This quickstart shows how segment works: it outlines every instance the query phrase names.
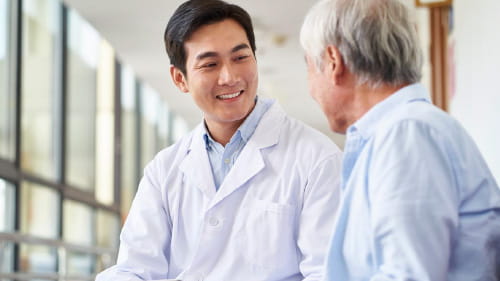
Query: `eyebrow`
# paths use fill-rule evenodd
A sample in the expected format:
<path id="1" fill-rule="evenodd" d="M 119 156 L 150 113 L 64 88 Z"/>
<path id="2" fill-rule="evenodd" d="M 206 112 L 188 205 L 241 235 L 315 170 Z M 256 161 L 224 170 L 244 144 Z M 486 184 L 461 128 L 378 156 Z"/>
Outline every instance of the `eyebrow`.
<path id="1" fill-rule="evenodd" d="M 198 60 L 198 61 L 206 58 L 213 57 L 217 57 L 218 55 L 218 53 L 214 52 L 205 52 L 203 53 L 202 53 L 198 55 L 197 54 L 196 60 Z"/>
<path id="2" fill-rule="evenodd" d="M 217 52 L 208 51 L 210 52 L 205 52 L 200 54 L 196 56 L 196 60 L 201 60 L 207 58 L 220 56 L 219 55 Z M 231 53 L 234 53 L 240 50 L 244 49 L 248 49 L 250 48 L 247 43 L 243 43 L 236 46 L 231 49 Z"/>
<path id="3" fill-rule="evenodd" d="M 233 48 L 232 48 L 231 52 L 233 53 L 243 49 L 248 49 L 250 48 L 246 43 L 242 43 L 238 45 Z"/>

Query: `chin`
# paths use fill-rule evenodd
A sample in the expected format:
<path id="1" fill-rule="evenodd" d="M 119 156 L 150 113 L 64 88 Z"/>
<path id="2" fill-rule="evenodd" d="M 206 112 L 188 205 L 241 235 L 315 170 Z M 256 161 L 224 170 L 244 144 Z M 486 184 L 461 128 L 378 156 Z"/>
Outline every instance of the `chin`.
<path id="1" fill-rule="evenodd" d="M 236 122 L 245 119 L 245 118 L 247 115 L 243 113 L 233 113 L 231 114 L 225 114 L 219 115 L 217 119 L 220 121 L 218 122 L 223 122 L 227 123 Z"/>
<path id="2" fill-rule="evenodd" d="M 329 124 L 330 130 L 336 133 L 340 134 L 345 135 L 348 127 L 347 123 L 343 121 L 329 121 Z"/>

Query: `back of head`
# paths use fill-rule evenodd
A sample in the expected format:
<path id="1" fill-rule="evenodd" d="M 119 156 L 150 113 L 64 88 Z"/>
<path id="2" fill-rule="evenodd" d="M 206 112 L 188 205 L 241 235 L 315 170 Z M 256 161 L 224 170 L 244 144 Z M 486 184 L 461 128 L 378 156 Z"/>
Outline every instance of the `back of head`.
<path id="1" fill-rule="evenodd" d="M 317 68 L 321 69 L 323 53 L 328 45 L 333 45 L 338 48 L 347 67 L 358 79 L 358 84 L 368 84 L 374 87 L 383 84 L 394 86 L 418 82 L 421 77 L 422 56 L 418 41 L 415 24 L 407 7 L 398 0 L 320 0 L 309 12 L 304 21 L 301 32 L 301 43 L 305 51 L 314 61 Z"/>
<path id="2" fill-rule="evenodd" d="M 230 4 L 220 0 L 189 0 L 180 5 L 169 20 L 164 35 L 164 40 L 167 53 L 172 64 L 186 74 L 186 55 L 184 47 L 184 42 L 188 40 L 192 33 L 204 25 L 215 23 L 228 19 L 232 19 L 239 23 L 245 31 L 251 47 L 254 53 L 256 49 L 254 33 L 250 16 L 244 9 L 236 5 Z"/>

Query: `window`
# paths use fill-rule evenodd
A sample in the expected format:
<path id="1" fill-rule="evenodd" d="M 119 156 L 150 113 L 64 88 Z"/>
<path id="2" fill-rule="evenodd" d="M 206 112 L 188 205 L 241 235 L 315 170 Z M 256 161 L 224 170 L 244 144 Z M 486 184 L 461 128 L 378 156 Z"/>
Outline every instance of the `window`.
<path id="1" fill-rule="evenodd" d="M 43 245 L 21 244 L 20 249 L 19 268 L 21 272 L 30 273 L 53 273 L 57 272 L 57 248 Z"/>
<path id="2" fill-rule="evenodd" d="M 97 223 L 97 246 L 102 248 L 113 249 L 119 248 L 118 247 L 120 228 L 120 221 L 119 217 L 115 214 L 109 212 L 98 210 L 96 219 Z M 97 262 L 97 271 L 101 271 L 108 267 L 112 265 L 115 261 L 111 259 L 110 255 L 105 255 L 100 256 Z"/>
<path id="3" fill-rule="evenodd" d="M 67 122 L 66 126 L 67 130 L 66 140 L 67 148 L 66 168 L 67 174 L 67 181 L 71 185 L 86 191 L 94 192 L 95 179 L 96 131 L 96 105 L 97 71 L 99 60 L 100 38 L 97 32 L 75 12 L 69 11 L 69 18 L 68 26 L 67 61 L 68 80 L 67 93 Z"/>
<path id="4" fill-rule="evenodd" d="M 158 123 L 157 134 L 157 150 L 159 151 L 165 148 L 169 145 L 170 145 L 170 138 L 169 140 L 170 134 L 169 130 L 170 128 L 170 113 L 167 104 L 164 102 L 159 105 Z"/>
<path id="5" fill-rule="evenodd" d="M 122 67 L 117 62 L 113 48 L 78 14 L 63 5 L 61 0 L 0 0 L 0 281 L 27 279 L 38 280 L 91 280 L 95 273 L 115 264 L 119 238 L 120 227 L 131 205 L 143 167 L 160 150 L 172 143 L 172 129 L 179 138 L 187 129 L 183 120 L 173 115 L 158 93 L 149 86 L 139 81 L 129 67 Z M 20 57 L 21 65 L 16 64 Z M 22 102 L 18 103 L 18 94 Z"/>
<path id="6" fill-rule="evenodd" d="M 38 237 L 52 239 L 57 239 L 59 235 L 59 205 L 60 199 L 57 191 L 41 185 L 28 182 L 23 182 L 21 186 L 21 218 L 20 229 L 22 233 Z"/>
<path id="7" fill-rule="evenodd" d="M 0 232 L 10 232 L 14 230 L 15 203 L 15 193 L 13 185 L 1 179 L 0 180 Z"/>
<path id="8" fill-rule="evenodd" d="M 149 161 L 151 161 L 157 152 L 157 139 L 156 137 L 158 117 L 158 106 L 160 102 L 158 94 L 150 87 L 144 84 L 142 84 L 140 95 L 141 101 L 141 145 L 141 167 L 140 165 L 141 170 L 146 166 Z"/>
<path id="9" fill-rule="evenodd" d="M 10 242 L 2 241 L 0 241 L 0 272 L 5 273 L 12 273 L 14 270 L 14 244 Z M 2 281 L 4 281 L 3 278 Z"/>
<path id="10" fill-rule="evenodd" d="M 21 227 L 20 231 L 24 234 L 39 238 L 56 239 L 59 237 L 59 205 L 60 199 L 58 193 L 54 190 L 44 186 L 28 182 L 23 182 L 21 186 Z M 21 244 L 20 246 L 19 263 L 20 271 L 24 272 L 39 273 L 53 273 L 57 271 L 57 248 L 45 245 Z"/>
<path id="11" fill-rule="evenodd" d="M 56 135 L 58 126 L 57 113 L 59 109 L 57 105 L 60 89 L 58 81 L 60 80 L 59 71 L 60 50 L 58 48 L 61 34 L 60 29 L 60 4 L 55 0 L 24 0 L 23 4 L 22 17 L 23 35 L 22 46 L 22 118 L 22 130 L 21 165 L 24 170 L 50 180 L 55 180 L 58 176 L 56 172 L 59 158 L 57 148 L 61 146 Z"/>
<path id="12" fill-rule="evenodd" d="M 14 160 L 15 154 L 15 118 L 15 108 L 16 106 L 14 96 L 13 85 L 14 61 L 13 62 L 12 47 L 13 43 L 11 39 L 12 34 L 10 24 L 11 20 L 9 16 L 10 14 L 12 2 L 11 0 L 0 0 L 0 158 L 4 158 L 10 160 Z"/>
<path id="13" fill-rule="evenodd" d="M 138 183 L 139 167 L 139 163 L 137 150 L 139 149 L 138 116 L 137 99 L 138 99 L 137 86 L 137 82 L 131 68 L 124 65 L 121 69 L 120 101 L 121 99 L 121 131 L 122 133 L 121 140 L 121 208 L 122 214 L 127 214 L 134 196 Z"/>
<path id="14" fill-rule="evenodd" d="M 65 200 L 63 207 L 64 218 L 63 225 L 63 237 L 65 241 L 75 244 L 91 246 L 94 244 L 94 233 L 95 229 L 94 224 L 94 215 L 91 207 L 81 203 L 71 200 Z"/>
<path id="15" fill-rule="evenodd" d="M 172 135 L 172 139 L 174 142 L 177 141 L 189 131 L 189 128 L 185 120 L 177 116 L 174 116 L 173 122 Z"/>
<path id="16" fill-rule="evenodd" d="M 169 144 L 169 112 L 166 103 L 161 98 L 159 94 L 149 86 L 142 84 L 142 89 L 140 94 L 141 100 L 141 150 L 141 169 L 145 167 L 149 161 L 151 161 L 155 155 Z"/>
<path id="17" fill-rule="evenodd" d="M 97 224 L 97 232 L 96 230 L 97 238 L 97 246 L 107 248 L 117 248 L 119 239 L 120 223 L 119 218 L 114 214 L 106 211 L 98 210 L 96 218 Z"/>
<path id="18" fill-rule="evenodd" d="M 15 202 L 14 186 L 11 184 L 1 179 L 0 180 L 0 232 L 11 232 L 14 230 Z M 9 273 L 13 272 L 14 264 L 14 244 L 10 242 L 0 240 L 0 272 L 5 272 Z"/>
<path id="19" fill-rule="evenodd" d="M 77 245 L 88 246 L 93 246 L 95 239 L 95 221 L 93 209 L 86 205 L 70 200 L 65 200 L 63 207 L 64 220 L 63 221 L 63 237 L 64 241 Z M 67 268 L 68 274 L 78 274 L 83 275 L 93 273 L 93 271 L 95 260 L 95 256 L 88 253 L 70 250 L 67 256 Z"/>
<path id="20" fill-rule="evenodd" d="M 112 48 L 107 42 L 103 40 L 100 46 L 100 58 L 98 67 L 97 94 L 97 99 L 96 148 L 96 161 L 95 165 L 96 173 L 96 199 L 100 202 L 109 205 L 113 204 L 114 198 L 114 149 L 115 130 L 114 125 L 115 115 L 114 117 L 115 81 L 115 66 L 114 53 Z"/>

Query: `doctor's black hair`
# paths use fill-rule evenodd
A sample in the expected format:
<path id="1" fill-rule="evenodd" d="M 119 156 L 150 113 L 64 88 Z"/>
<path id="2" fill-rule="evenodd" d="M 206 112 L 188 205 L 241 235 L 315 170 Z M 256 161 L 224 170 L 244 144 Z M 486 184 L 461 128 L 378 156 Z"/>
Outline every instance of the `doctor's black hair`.
<path id="1" fill-rule="evenodd" d="M 180 5 L 176 10 L 170 19 L 166 27 L 164 34 L 164 41 L 167 53 L 171 64 L 177 68 L 186 76 L 186 52 L 184 46 L 184 42 L 188 40 L 191 35 L 202 26 L 219 22 L 228 19 L 232 19 L 239 23 L 246 33 L 247 38 L 254 55 L 256 50 L 255 39 L 251 18 L 247 12 L 239 6 L 219 0 L 189 0 Z"/>

